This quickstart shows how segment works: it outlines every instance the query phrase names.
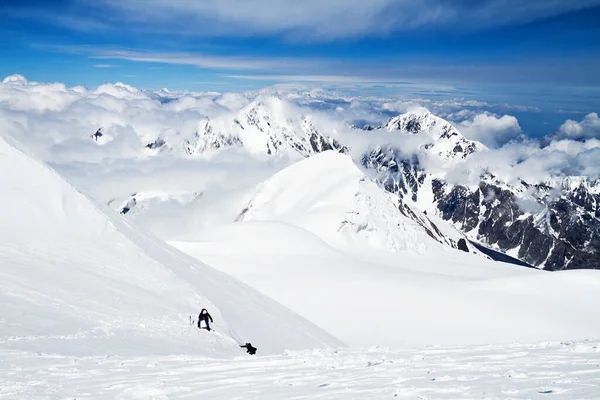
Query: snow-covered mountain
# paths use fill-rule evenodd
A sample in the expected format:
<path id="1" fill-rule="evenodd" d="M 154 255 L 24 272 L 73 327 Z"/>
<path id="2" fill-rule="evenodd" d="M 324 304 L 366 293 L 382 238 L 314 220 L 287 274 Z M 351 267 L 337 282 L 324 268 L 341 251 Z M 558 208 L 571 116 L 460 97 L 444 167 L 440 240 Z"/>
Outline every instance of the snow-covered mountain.
<path id="1" fill-rule="evenodd" d="M 351 346 L 403 346 L 440 344 L 494 343 L 545 339 L 549 340 L 593 334 L 598 326 L 597 311 L 585 307 L 600 296 L 598 271 L 568 271 L 555 274 L 505 263 L 492 261 L 468 248 L 466 252 L 452 247 L 460 236 L 450 224 L 433 215 L 431 220 L 395 195 L 388 193 L 367 178 L 348 155 L 328 151 L 302 160 L 282 170 L 258 186 L 236 222 L 196 230 L 168 243 L 240 279 L 305 317 Z"/>
<path id="2" fill-rule="evenodd" d="M 219 179 L 228 190 L 216 189 L 233 206 L 247 200 L 245 190 L 267 177 L 266 169 L 280 169 L 299 159 L 332 149 L 353 155 L 355 161 L 369 170 L 368 174 L 390 192 L 401 196 L 406 204 L 451 222 L 469 237 L 538 267 L 554 270 L 568 268 L 598 268 L 600 250 L 599 193 L 595 164 L 598 142 L 593 135 L 597 114 L 591 114 L 579 123 L 572 121 L 560 130 L 535 144 L 529 140 L 507 150 L 513 157 L 508 178 L 498 160 L 503 150 L 485 148 L 481 143 L 465 138 L 457 127 L 423 109 L 415 109 L 392 118 L 377 128 L 382 120 L 369 120 L 373 113 L 363 113 L 364 100 L 312 91 L 265 90 L 258 94 L 228 94 L 157 91 L 143 91 L 122 83 L 102 85 L 92 90 L 81 87 L 68 88 L 64 84 L 32 82 L 19 75 L 4 78 L 0 91 L 3 129 L 12 133 L 40 158 L 56 167 L 70 179 L 92 191 L 96 197 L 122 211 L 129 202 L 138 204 L 128 218 L 143 221 L 142 210 L 148 210 L 154 219 L 160 216 L 164 204 L 177 206 L 180 211 L 168 216 L 178 221 L 188 216 L 179 199 L 192 199 L 197 212 L 201 202 L 193 193 L 202 193 L 204 199 L 215 199 L 215 181 Z M 239 161 L 245 157 L 263 161 L 267 168 L 256 174 Z M 202 161 L 213 161 L 217 153 L 229 161 L 233 159 L 235 171 L 223 163 L 217 168 Z M 525 160 L 532 159 L 540 171 L 528 174 Z M 233 191 L 231 183 L 244 177 L 243 190 Z M 349 128 L 353 123 L 369 127 L 365 131 Z M 115 184 L 98 183 L 98 175 Z M 553 168 L 545 167 L 547 155 Z M 241 196 L 240 201 L 231 201 L 232 196 Z M 199 180 L 190 171 L 203 175 Z M 257 176 L 253 182 L 245 175 Z M 461 172 L 455 169 L 468 164 Z M 147 208 L 142 202 L 153 202 Z"/>
<path id="3" fill-rule="evenodd" d="M 281 171 L 258 187 L 257 192 L 238 218 L 238 221 L 275 221 L 287 223 L 306 229 L 333 246 L 348 251 L 370 251 L 377 249 L 398 253 L 409 250 L 425 255 L 433 251 L 443 252 L 446 247 L 458 248 L 457 241 L 443 234 L 439 228 L 424 215 L 414 210 L 397 196 L 385 192 L 361 172 L 349 156 L 333 151 L 327 151 L 299 162 Z"/>
<path id="4" fill-rule="evenodd" d="M 419 109 L 396 116 L 392 119 L 382 128 L 390 132 L 399 132 L 403 134 L 416 135 L 424 138 L 426 142 L 423 146 L 424 150 L 435 155 L 444 160 L 464 159 L 475 152 L 486 150 L 485 146 L 479 142 L 466 139 L 454 126 L 447 121 L 434 115 L 425 109 Z"/>
<path id="5" fill-rule="evenodd" d="M 600 268 L 600 184 L 583 177 L 555 178 L 542 184 L 529 184 L 522 180 L 517 184 L 504 183 L 490 171 L 481 176 L 479 183 L 472 185 L 453 184 L 447 181 L 440 174 L 430 173 L 422 164 L 418 153 L 408 157 L 399 148 L 392 146 L 380 146 L 363 155 L 361 161 L 362 165 L 373 172 L 375 179 L 387 190 L 413 202 L 423 210 L 436 213 L 473 239 L 484 243 L 520 259 L 532 265 L 551 270 L 586 268 Z M 476 142 L 468 141 L 448 123 L 427 113 L 408 113 L 393 119 L 387 126 L 397 127 L 400 131 L 434 138 L 433 144 L 423 150 L 429 154 L 439 156 L 442 162 L 461 160 L 478 151 L 485 151 L 485 147 Z"/>
<path id="6" fill-rule="evenodd" d="M 238 134 L 245 145 L 250 151 L 258 153 L 274 154 L 282 152 L 297 152 L 304 156 L 308 156 L 317 152 L 334 149 L 343 150 L 341 145 L 333 138 L 323 135 L 315 129 L 309 116 L 302 115 L 289 118 L 293 114 L 289 108 L 291 104 L 276 97 L 268 97 L 264 99 L 259 98 L 240 111 L 233 122 L 239 127 Z"/>
<path id="7" fill-rule="evenodd" d="M 543 184 L 531 185 L 523 181 L 516 185 L 510 185 L 486 175 L 475 189 L 462 186 L 447 187 L 443 182 L 434 182 L 435 198 L 443 217 L 460 225 L 462 230 L 490 244 L 531 264 L 551 270 L 587 268 L 600 268 L 600 216 L 598 204 L 600 200 L 597 185 L 584 179 L 574 188 L 566 183 L 568 179 L 554 186 Z"/>
<path id="8" fill-rule="evenodd" d="M 186 140 L 184 144 L 185 152 L 190 155 L 202 154 L 207 151 L 243 145 L 242 141 L 238 136 L 231 133 L 216 130 L 210 120 L 206 119 L 201 121 L 198 125 L 198 130 L 194 133 L 194 137 L 192 139 Z"/>
<path id="9" fill-rule="evenodd" d="M 372 137 L 369 148 L 362 152 L 352 149 L 356 162 L 368 170 L 368 175 L 389 192 L 402 197 L 404 205 L 430 214 L 427 220 L 436 215 L 451 223 L 471 239 L 518 258 L 531 265 L 551 270 L 578 268 L 598 268 L 600 254 L 599 183 L 579 177 L 556 178 L 541 184 L 503 182 L 491 170 L 482 175 L 478 183 L 466 185 L 452 183 L 445 178 L 444 172 L 490 150 L 478 142 L 467 139 L 450 123 L 424 109 L 416 109 L 390 119 L 385 125 L 365 131 L 364 135 Z M 339 132 L 321 132 L 313 123 L 310 115 L 288 101 L 272 96 L 261 96 L 238 112 L 200 121 L 192 137 L 182 139 L 182 135 L 159 137 L 145 146 L 155 154 L 166 149 L 193 157 L 234 148 L 257 157 L 280 158 L 284 156 L 296 160 L 329 150 L 334 150 L 349 154 L 353 143 L 341 128 Z M 123 210 L 126 203 L 135 197 L 131 196 L 123 200 L 119 211 Z M 193 196 L 194 190 L 182 196 Z M 104 140 L 106 133 L 97 140 Z"/>
<path id="10" fill-rule="evenodd" d="M 324 346 L 342 346 L 340 342 L 320 329 L 242 283 L 208 266 L 185 255 L 131 225 L 110 210 L 95 203 L 48 167 L 9 145 L 0 137 L 0 170 L 7 172 L 0 175 L 0 227 L 1 300 L 0 341 L 5 349 L 76 355 L 170 354 L 193 353 L 214 357 L 230 356 L 240 354 L 236 341 L 251 342 L 266 353 Z M 208 308 L 215 319 L 216 334 L 206 334 L 189 325 L 188 316 L 197 314 L 202 307 Z"/>
<path id="11" fill-rule="evenodd" d="M 294 157 L 302 156 L 306 157 L 319 152 L 330 150 L 334 150 L 343 152 L 347 151 L 331 133 L 320 132 L 315 127 L 309 114 L 305 114 L 290 102 L 271 96 L 261 96 L 236 113 L 228 113 L 213 119 L 206 118 L 198 122 L 197 127 L 191 137 L 181 139 L 180 135 L 171 135 L 165 138 L 159 137 L 155 140 L 159 142 L 160 147 L 165 146 L 175 152 L 183 150 L 186 155 L 198 155 L 226 148 L 239 147 L 252 154 L 260 156 L 271 155 L 286 155 Z M 155 142 L 151 142 L 147 147 L 153 147 Z"/>

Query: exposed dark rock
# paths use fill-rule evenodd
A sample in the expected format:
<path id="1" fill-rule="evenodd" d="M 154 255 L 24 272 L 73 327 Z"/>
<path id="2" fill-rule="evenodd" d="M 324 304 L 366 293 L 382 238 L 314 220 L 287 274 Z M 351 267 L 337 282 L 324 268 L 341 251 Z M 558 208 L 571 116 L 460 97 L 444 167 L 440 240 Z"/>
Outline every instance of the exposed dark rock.
<path id="1" fill-rule="evenodd" d="M 407 123 L 406 128 L 407 131 L 415 134 L 419 133 L 421 130 L 421 126 L 419 122 L 415 120 L 412 120 Z"/>
<path id="2" fill-rule="evenodd" d="M 104 135 L 103 130 L 103 129 L 101 126 L 92 136 L 92 138 L 96 141 L 97 141 Z"/>
<path id="3" fill-rule="evenodd" d="M 309 140 L 312 152 L 317 153 L 331 150 L 336 151 L 343 153 L 347 153 L 350 151 L 346 147 L 340 144 L 336 139 L 328 137 L 323 136 L 314 129 L 311 133 Z M 303 149 L 299 148 L 296 150 L 300 151 Z"/>
<path id="4" fill-rule="evenodd" d="M 159 137 L 154 141 L 150 143 L 149 143 L 144 147 L 151 149 L 156 149 L 161 148 L 166 145 L 166 144 L 165 140 Z"/>
<path id="5" fill-rule="evenodd" d="M 469 252 L 469 248 L 465 239 L 464 238 L 460 238 L 457 243 L 457 247 L 458 249 L 468 253 Z"/>

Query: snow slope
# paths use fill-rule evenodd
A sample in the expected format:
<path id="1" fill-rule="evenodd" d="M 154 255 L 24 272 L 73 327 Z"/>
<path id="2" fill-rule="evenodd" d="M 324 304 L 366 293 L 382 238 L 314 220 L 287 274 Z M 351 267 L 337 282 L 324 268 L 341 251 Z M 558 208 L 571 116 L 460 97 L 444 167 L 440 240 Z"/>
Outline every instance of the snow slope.
<path id="1" fill-rule="evenodd" d="M 362 254 L 343 252 L 335 249 L 307 230 L 280 222 L 255 222 L 249 221 L 207 230 L 180 242 L 171 242 L 175 247 L 238 278 L 305 317 L 351 346 L 379 345 L 397 347 L 434 344 L 459 345 L 595 338 L 600 327 L 600 312 L 589 305 L 598 301 L 600 294 L 600 274 L 596 271 L 577 271 L 550 273 L 488 260 L 451 249 L 447 253 L 424 255 L 409 251 L 393 256 L 366 252 Z"/>
<path id="2" fill-rule="evenodd" d="M 438 344 L 455 345 L 581 339 L 595 337 L 600 329 L 600 311 L 590 306 L 600 301 L 600 273 L 596 271 L 574 271 L 555 274 L 488 260 L 479 255 L 454 249 L 429 237 L 423 227 L 400 213 L 390 197 L 381 189 L 362 177 L 361 173 L 347 156 L 332 152 L 311 157 L 281 171 L 261 186 L 238 222 L 189 235 L 172 245 L 240 279 L 280 302 L 352 346 L 386 345 L 399 346 Z"/>
<path id="3" fill-rule="evenodd" d="M 192 354 L 222 356 L 241 353 L 235 340 L 252 342 L 263 353 L 280 352 L 286 349 L 298 349 L 342 345 L 338 340 L 237 280 L 194 260 L 154 238 L 137 230 L 111 211 L 92 202 L 87 196 L 70 185 L 48 167 L 19 151 L 0 138 L 0 185 L 2 192 L 0 199 L 0 320 L 0 341 L 4 348 L 51 353 L 83 355 Z M 215 319 L 216 333 L 209 333 L 189 326 L 188 315 L 197 313 L 202 307 L 208 308 Z"/>
<path id="4" fill-rule="evenodd" d="M 365 176 L 355 165 L 350 156 L 332 151 L 328 151 L 313 156 L 284 169 L 259 186 L 256 194 L 237 220 L 244 221 L 278 221 L 288 223 L 308 230 L 336 248 L 355 251 L 379 249 L 396 253 L 405 250 L 411 250 L 420 254 L 425 254 L 431 251 L 443 252 L 443 238 L 432 230 L 430 236 L 418 221 L 402 215 L 398 198 L 385 192 Z"/>

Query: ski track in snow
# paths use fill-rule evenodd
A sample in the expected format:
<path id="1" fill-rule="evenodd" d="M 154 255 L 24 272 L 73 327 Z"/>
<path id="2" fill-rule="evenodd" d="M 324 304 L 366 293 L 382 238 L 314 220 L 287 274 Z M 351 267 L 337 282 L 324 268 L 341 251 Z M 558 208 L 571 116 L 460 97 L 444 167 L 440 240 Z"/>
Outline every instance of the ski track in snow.
<path id="1" fill-rule="evenodd" d="M 218 360 L 192 356 L 176 356 L 131 358 L 115 357 L 73 357 L 0 350 L 0 399 L 7 399 L 194 399 L 199 398 L 222 399 L 296 399 L 335 398 L 476 399 L 600 399 L 600 340 L 593 341 L 466 347 L 431 347 L 409 350 L 392 350 L 384 348 L 303 351 L 276 356 L 243 356 L 228 360 Z"/>

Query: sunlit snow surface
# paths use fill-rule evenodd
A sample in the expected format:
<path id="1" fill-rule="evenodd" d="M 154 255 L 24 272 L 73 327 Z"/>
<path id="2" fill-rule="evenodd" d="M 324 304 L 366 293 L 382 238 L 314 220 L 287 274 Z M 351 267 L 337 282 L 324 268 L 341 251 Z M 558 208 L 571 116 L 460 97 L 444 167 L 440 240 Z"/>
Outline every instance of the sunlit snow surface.
<path id="1" fill-rule="evenodd" d="M 10 107 L 3 110 L 2 129 L 25 143 L 25 147 L 76 183 L 74 188 L 48 167 L 0 142 L 0 398 L 16 399 L 111 398 L 394 398 L 598 398 L 599 375 L 598 341 L 584 341 L 600 333 L 600 271 L 570 271 L 553 274 L 488 261 L 476 254 L 466 254 L 432 240 L 412 220 L 396 215 L 396 203 L 362 176 L 351 163 L 315 165 L 309 170 L 296 166 L 270 178 L 297 158 L 256 161 L 235 146 L 213 155 L 185 154 L 204 115 L 185 107 L 192 99 L 161 103 L 126 85 L 102 85 L 82 102 L 76 101 L 85 90 L 55 85 L 50 92 L 35 84 L 30 96 L 9 95 Z M 187 319 L 205 305 L 215 317 L 215 332 L 198 331 Z M 257 112 L 257 127 L 288 126 L 288 120 Z M 235 340 L 249 340 L 260 349 L 257 357 L 245 356 Z M 84 187 L 101 202 L 120 212 L 126 204 L 135 205 L 123 219 L 76 187 Z M 139 229 L 139 225 L 175 245 L 201 261 L 194 260 Z M 29 84 L 18 78 L 9 86 L 19 93 Z M 171 148 L 147 148 L 163 137 Z M 250 204 L 251 209 L 241 223 L 231 223 Z M 106 128 L 102 141 L 91 138 L 100 126 Z M 264 140 L 245 143 L 262 152 Z M 438 220 L 444 235 L 458 234 Z M 289 124 L 300 134 L 308 124 Z M 89 112 L 104 103 L 106 113 Z M 390 346 L 395 350 L 367 347 L 374 344 Z M 558 340 L 578 340 L 572 344 L 559 344 Z M 257 188 L 256 183 L 266 180 L 271 183 Z M 21 124 L 20 112 L 29 112 Z"/>
<path id="2" fill-rule="evenodd" d="M 244 356 L 225 361 L 204 358 L 192 355 L 158 357 L 154 356 L 130 358 L 108 356 L 96 357 L 71 357 L 0 350 L 0 398 L 5 399 L 191 399 L 427 399 L 598 399 L 600 383 L 600 341 L 585 341 L 570 343 L 543 343 L 528 345 L 481 346 L 471 347 L 428 347 L 409 350 L 394 350 L 380 348 L 291 352 L 277 356 Z"/>
<path id="3" fill-rule="evenodd" d="M 600 271 L 593 270 L 552 273 L 488 260 L 480 255 L 457 250 L 433 240 L 420 225 L 399 213 L 388 196 L 365 178 L 347 156 L 326 151 L 282 170 L 259 187 L 243 213 L 240 222 L 199 231 L 171 244 L 194 257 L 239 279 L 296 312 L 351 346 L 382 345 L 396 347 L 436 344 L 452 345 L 569 340 L 595 338 L 600 331 L 600 310 L 592 306 L 600 300 Z"/>
<path id="4" fill-rule="evenodd" d="M 91 200 L 46 166 L 0 139 L 0 185 L 2 192 L 0 199 L 0 340 L 3 349 L 47 352 L 64 355 L 93 356 L 113 354 L 136 356 L 197 353 L 212 357 L 230 357 L 241 352 L 236 341 L 250 341 L 266 353 L 279 353 L 287 349 L 311 349 L 323 345 L 342 346 L 339 342 L 325 332 L 244 284 L 179 252 L 161 241 L 137 229 L 113 212 Z M 189 326 L 189 315 L 195 315 L 204 307 L 209 309 L 224 336 L 217 340 L 212 336 L 191 337 L 180 330 Z"/>

